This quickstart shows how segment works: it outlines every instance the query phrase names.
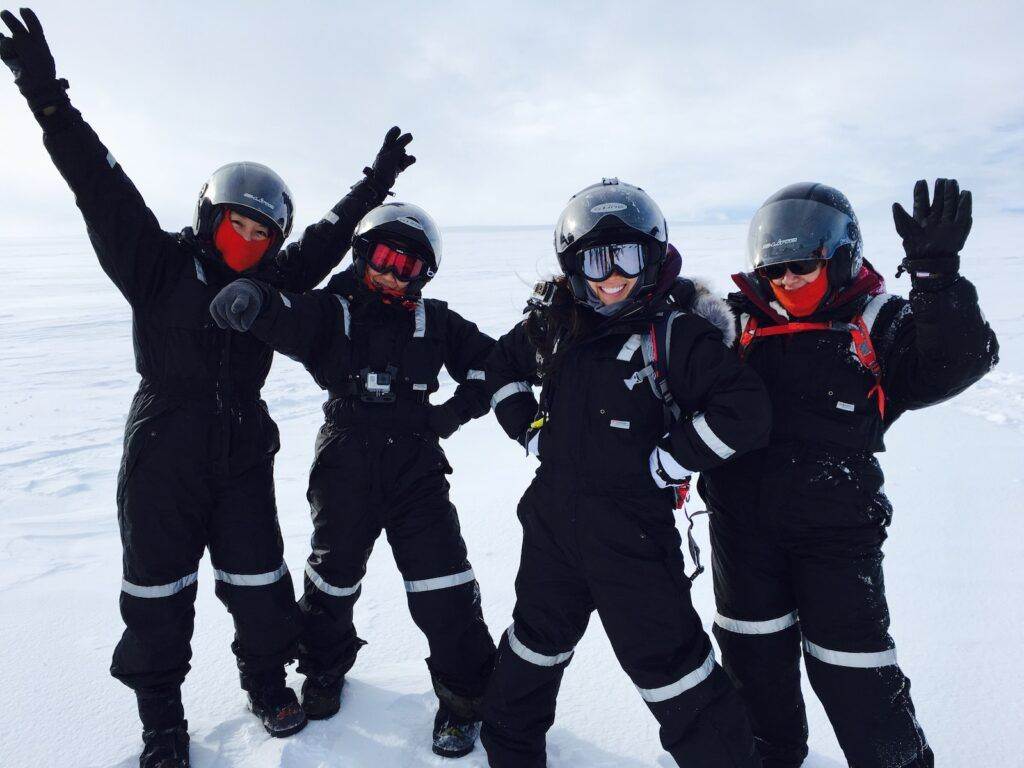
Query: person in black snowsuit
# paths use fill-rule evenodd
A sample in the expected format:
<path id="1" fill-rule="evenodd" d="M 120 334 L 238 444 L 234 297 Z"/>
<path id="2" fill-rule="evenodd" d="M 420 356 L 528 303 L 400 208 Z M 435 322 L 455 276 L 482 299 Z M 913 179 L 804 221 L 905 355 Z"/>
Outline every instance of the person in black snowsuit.
<path id="1" fill-rule="evenodd" d="M 527 318 L 499 340 L 485 370 L 495 415 L 506 433 L 540 458 L 540 467 L 517 507 L 524 534 L 512 623 L 500 641 L 496 666 L 484 704 L 482 740 L 492 768 L 529 768 L 545 766 L 545 734 L 553 723 L 560 680 L 596 608 L 618 660 L 661 725 L 661 743 L 680 765 L 714 768 L 760 766 L 742 702 L 722 670 L 692 604 L 674 513 L 675 486 L 688 481 L 691 472 L 705 470 L 766 442 L 770 408 L 761 382 L 728 351 L 723 335 L 732 331 L 726 306 L 678 276 L 681 260 L 668 244 L 665 220 L 654 201 L 640 189 L 608 178 L 574 195 L 556 227 L 555 244 L 565 276 L 537 286 Z M 662 384 L 680 412 L 676 418 L 659 394 Z M 531 388 L 541 385 L 539 404 Z"/>
<path id="2" fill-rule="evenodd" d="M 301 241 L 282 248 L 292 224 L 293 202 L 287 187 L 273 171 L 255 163 L 235 163 L 219 169 L 200 193 L 194 226 L 176 234 L 163 231 L 132 182 L 66 96 L 67 82 L 56 80 L 54 63 L 37 17 L 26 8 L 22 22 L 5 10 L 2 17 L 13 37 L 0 36 L 0 52 L 43 130 L 44 145 L 74 194 L 101 266 L 132 307 L 136 368 L 142 378 L 127 419 L 124 450 L 117 486 L 117 508 L 124 553 L 121 612 L 127 628 L 114 652 L 111 674 L 136 691 L 145 740 L 142 766 L 188 765 L 188 738 L 179 689 L 189 667 L 198 563 L 208 546 L 216 575 L 216 594 L 232 614 L 236 629 L 233 647 L 250 706 L 273 736 L 289 735 L 305 726 L 306 718 L 285 681 L 284 665 L 294 658 L 300 622 L 277 519 L 273 483 L 273 458 L 279 447 L 278 430 L 259 395 L 272 361 L 273 350 L 256 338 L 219 330 L 208 315 L 209 300 L 241 271 L 291 291 L 311 289 L 337 265 L 360 218 L 383 199 L 398 173 L 414 160 L 404 152 L 410 137 L 392 128 L 374 166 L 322 220 L 306 229 Z"/>
<path id="3" fill-rule="evenodd" d="M 471 752 L 479 729 L 478 706 L 493 665 L 495 647 L 483 619 L 478 585 L 468 559 L 446 477 L 452 470 L 439 443 L 465 423 L 488 412 L 489 402 L 483 367 L 495 341 L 439 300 L 421 298 L 421 290 L 440 265 L 441 241 L 436 225 L 422 209 L 406 203 L 388 203 L 369 213 L 358 226 L 353 239 L 354 265 L 332 278 L 325 289 L 301 295 L 275 290 L 263 281 L 243 279 L 225 287 L 210 306 L 217 323 L 243 331 L 305 365 L 319 385 L 329 393 L 308 486 L 314 529 L 301 606 L 306 624 L 299 651 L 299 671 L 306 674 L 302 701 L 310 718 L 323 719 L 338 712 L 342 684 L 362 644 L 353 624 L 353 610 L 375 539 L 385 530 L 405 583 L 410 612 L 429 642 L 428 666 L 440 704 L 435 721 L 433 751 L 454 758 Z M 430 404 L 442 365 L 458 384 L 453 396 L 440 405 Z"/>
<path id="4" fill-rule="evenodd" d="M 931 204 L 926 183 L 917 182 L 913 217 L 894 207 L 912 281 L 909 300 L 886 293 L 883 280 L 863 258 L 859 226 L 849 202 L 839 191 L 821 184 L 793 184 L 770 198 L 755 215 L 750 231 L 751 272 L 733 276 L 741 291 L 728 297 L 740 332 L 738 350 L 766 383 L 773 407 L 773 427 L 769 446 L 700 475 L 699 489 L 710 511 L 717 615 L 714 630 L 726 668 L 746 702 L 766 768 L 797 768 L 807 755 L 808 730 L 800 683 L 801 642 L 809 681 L 824 706 L 849 764 L 858 768 L 930 768 L 935 760 L 915 715 L 909 681 L 897 664 L 882 575 L 882 547 L 892 515 L 876 453 L 884 449 L 883 434 L 904 412 L 946 400 L 982 377 L 997 361 L 998 342 L 979 309 L 976 288 L 958 273 L 959 256 L 971 224 L 970 196 L 952 180 L 938 180 Z"/>

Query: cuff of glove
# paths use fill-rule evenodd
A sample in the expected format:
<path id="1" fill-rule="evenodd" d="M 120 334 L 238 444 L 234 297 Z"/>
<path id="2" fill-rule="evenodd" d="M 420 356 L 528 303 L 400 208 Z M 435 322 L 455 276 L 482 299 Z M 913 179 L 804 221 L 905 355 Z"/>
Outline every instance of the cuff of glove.
<path id="1" fill-rule="evenodd" d="M 949 255 L 937 255 L 925 257 L 906 257 L 901 263 L 897 272 L 897 278 L 905 271 L 909 273 L 912 278 L 933 279 L 954 276 L 959 272 L 960 264 L 959 253 Z"/>
<path id="2" fill-rule="evenodd" d="M 394 183 L 394 179 L 392 179 L 390 184 L 385 184 L 386 180 L 379 179 L 377 173 L 370 167 L 364 167 L 363 172 L 365 181 L 372 190 L 383 200 L 389 196 L 393 196 L 393 192 L 390 191 Z"/>
<path id="3" fill-rule="evenodd" d="M 20 91 L 36 118 L 40 120 L 51 115 L 61 107 L 71 103 L 66 92 L 69 87 L 67 79 L 56 79 L 48 82 L 19 86 Z"/>
<path id="4" fill-rule="evenodd" d="M 662 489 L 682 484 L 690 479 L 692 472 L 679 464 L 667 450 L 656 446 L 649 456 L 649 467 L 651 475 L 658 487 Z"/>

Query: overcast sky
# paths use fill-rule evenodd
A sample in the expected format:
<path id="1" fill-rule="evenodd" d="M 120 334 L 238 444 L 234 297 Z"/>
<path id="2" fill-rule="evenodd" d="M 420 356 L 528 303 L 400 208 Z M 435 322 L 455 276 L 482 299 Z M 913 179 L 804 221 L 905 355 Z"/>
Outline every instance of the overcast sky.
<path id="1" fill-rule="evenodd" d="M 918 177 L 955 176 L 974 191 L 979 214 L 1015 211 L 1024 223 L 1024 8 L 1020 2 L 780 3 L 678 2 L 483 3 L 177 2 L 122 3 L 37 1 L 35 5 L 72 99 L 125 168 L 167 230 L 190 224 L 196 193 L 209 173 L 224 162 L 246 159 L 269 164 L 289 182 L 298 205 L 297 229 L 319 217 L 358 177 L 392 123 L 415 133 L 412 151 L 420 160 L 398 181 L 398 198 L 421 204 L 444 225 L 551 224 L 571 193 L 603 176 L 617 175 L 650 191 L 672 221 L 744 220 L 775 189 L 798 180 L 825 181 L 845 191 L 863 217 L 877 215 L 897 198 L 907 201 Z M 82 232 L 71 198 L 42 148 L 38 128 L 4 70 L 0 70 L 0 134 L 3 173 L 0 188 L 0 236 Z"/>

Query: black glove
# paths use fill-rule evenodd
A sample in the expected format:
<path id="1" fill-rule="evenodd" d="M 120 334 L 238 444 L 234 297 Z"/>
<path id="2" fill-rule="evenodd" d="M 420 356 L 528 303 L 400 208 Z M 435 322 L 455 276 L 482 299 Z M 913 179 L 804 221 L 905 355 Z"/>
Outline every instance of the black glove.
<path id="1" fill-rule="evenodd" d="M 456 432 L 462 424 L 462 420 L 452 407 L 446 403 L 444 404 L 431 406 L 428 415 L 428 426 L 439 438 L 446 439 Z"/>
<path id="2" fill-rule="evenodd" d="M 940 178 L 935 181 L 934 194 L 930 204 L 926 180 L 919 180 L 914 187 L 914 212 L 912 218 L 899 203 L 893 203 L 893 217 L 898 234 L 902 237 L 906 256 L 897 272 L 897 278 L 904 271 L 910 272 L 913 277 L 930 278 L 956 275 L 959 270 L 959 253 L 965 243 L 972 225 L 972 197 L 969 191 L 960 191 L 957 180 Z"/>
<path id="3" fill-rule="evenodd" d="M 68 85 L 66 80 L 57 80 L 54 61 L 40 23 L 33 11 L 23 7 L 21 14 L 24 23 L 8 10 L 0 11 L 0 17 L 11 32 L 9 37 L 0 32 L 0 58 L 11 70 L 14 75 L 16 84 L 34 112 L 67 100 L 66 91 Z"/>
<path id="4" fill-rule="evenodd" d="M 364 168 L 364 173 L 378 192 L 382 195 L 387 195 L 394 184 L 398 175 L 417 160 L 414 156 L 407 154 L 406 148 L 413 138 L 410 133 L 402 134 L 399 126 L 394 126 L 388 132 L 371 168 Z"/>
<path id="5" fill-rule="evenodd" d="M 264 302 L 264 294 L 260 286 L 248 279 L 237 279 L 220 290 L 211 302 L 209 309 L 214 320 L 219 328 L 247 332 L 259 314 Z"/>

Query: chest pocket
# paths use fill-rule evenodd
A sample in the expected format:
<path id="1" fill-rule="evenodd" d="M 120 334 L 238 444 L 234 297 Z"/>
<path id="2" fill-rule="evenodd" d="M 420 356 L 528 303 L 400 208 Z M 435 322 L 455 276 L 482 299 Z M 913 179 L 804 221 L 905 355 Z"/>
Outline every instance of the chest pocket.
<path id="1" fill-rule="evenodd" d="M 153 303 L 148 315 L 150 320 L 158 325 L 166 327 L 193 330 L 201 330 L 215 327 L 209 312 L 209 305 L 220 286 L 208 286 L 205 271 L 200 261 L 195 257 L 185 260 L 170 290 L 159 296 Z"/>
<path id="2" fill-rule="evenodd" d="M 652 367 L 643 351 L 644 336 L 638 332 L 627 337 L 618 336 L 607 339 L 593 359 L 592 380 L 586 390 L 591 393 L 588 405 L 588 421 L 594 425 L 596 435 L 610 435 L 616 440 L 649 444 L 662 435 L 664 423 L 664 406 L 656 393 Z"/>
<path id="3" fill-rule="evenodd" d="M 437 375 L 443 363 L 445 340 L 441 334 L 441 325 L 434 317 L 435 322 L 429 322 L 425 303 L 421 298 L 413 312 L 413 329 L 411 337 L 405 340 L 399 362 L 399 377 L 415 392 L 432 393 L 438 389 Z"/>

